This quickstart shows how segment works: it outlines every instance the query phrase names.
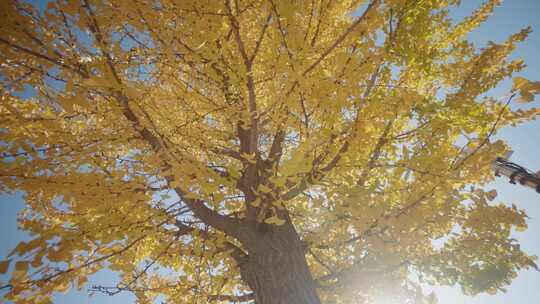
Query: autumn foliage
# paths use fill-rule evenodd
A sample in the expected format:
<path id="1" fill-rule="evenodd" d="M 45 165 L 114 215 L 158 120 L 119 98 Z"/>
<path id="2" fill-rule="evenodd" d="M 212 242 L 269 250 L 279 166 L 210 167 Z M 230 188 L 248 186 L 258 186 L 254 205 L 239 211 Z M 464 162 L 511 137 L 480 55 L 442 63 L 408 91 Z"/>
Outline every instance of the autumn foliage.
<path id="1" fill-rule="evenodd" d="M 508 95 L 494 98 L 485 93 L 524 67 L 523 61 L 506 58 L 531 30 L 527 29 L 479 49 L 466 39 L 468 33 L 484 22 L 499 0 L 488 1 L 464 20 L 452 21 L 447 12 L 458 0 L 287 1 L 271 0 L 50 1 L 39 6 L 22 1 L 0 0 L 0 156 L 0 192 L 24 191 L 27 207 L 19 218 L 19 225 L 34 237 L 30 242 L 21 242 L 0 266 L 0 271 L 12 273 L 4 288 L 5 299 L 20 303 L 48 303 L 52 293 L 85 287 L 90 275 L 106 267 L 121 274 L 121 283 L 91 288 L 106 293 L 133 292 L 140 303 L 149 303 L 162 294 L 171 303 L 239 302 L 274 303 L 376 303 L 379 299 L 420 303 L 435 301 L 422 292 L 421 284 L 460 285 L 466 294 L 503 291 L 520 269 L 537 266 L 510 235 L 512 229 L 526 229 L 525 212 L 496 201 L 496 193 L 482 187 L 493 179 L 490 163 L 509 148 L 491 138 L 500 128 L 537 117 L 540 111 L 532 106 L 522 110 L 513 104 L 531 101 L 540 84 L 518 77 Z"/>

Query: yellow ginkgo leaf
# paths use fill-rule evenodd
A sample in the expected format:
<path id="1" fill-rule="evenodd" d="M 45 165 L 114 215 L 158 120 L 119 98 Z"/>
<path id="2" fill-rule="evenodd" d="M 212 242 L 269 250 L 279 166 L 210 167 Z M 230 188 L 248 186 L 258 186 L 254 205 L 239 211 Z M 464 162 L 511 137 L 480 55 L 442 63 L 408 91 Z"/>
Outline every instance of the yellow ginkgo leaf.
<path id="1" fill-rule="evenodd" d="M 534 96 L 530 91 L 522 90 L 521 89 L 519 98 L 517 100 L 518 103 L 528 103 L 532 101 L 534 101 Z"/>
<path id="2" fill-rule="evenodd" d="M 485 193 L 486 197 L 491 201 L 495 199 L 496 198 L 498 194 L 496 190 L 494 189 L 492 190 L 491 190 Z"/>
<path id="3" fill-rule="evenodd" d="M 521 77 L 515 77 L 513 80 L 513 84 L 512 91 L 519 91 L 519 97 L 516 102 L 522 103 L 526 103 L 530 102 L 534 100 L 534 95 L 540 93 L 540 82 L 536 81 L 537 82 L 532 82 L 525 78 Z"/>
<path id="4" fill-rule="evenodd" d="M 523 88 L 528 85 L 530 81 L 527 79 L 523 77 L 519 77 L 519 76 L 513 78 L 513 83 L 512 90 L 515 91 L 519 90 Z"/>
<path id="5" fill-rule="evenodd" d="M 11 260 L 3 260 L 5 261 L 0 261 L 0 274 L 2 274 L 6 273 L 9 267 L 10 261 Z"/>
<path id="6" fill-rule="evenodd" d="M 515 229 L 517 230 L 515 231 L 522 232 L 523 232 L 527 230 L 528 226 L 525 224 L 520 224 L 522 225 L 517 225 Z"/>
<path id="7" fill-rule="evenodd" d="M 272 189 L 269 187 L 263 184 L 261 184 L 260 186 L 259 184 L 258 190 L 263 193 L 268 193 L 272 192 Z"/>
<path id="8" fill-rule="evenodd" d="M 255 207 L 259 207 L 261 203 L 261 200 L 258 198 L 256 199 L 252 202 L 250 204 Z"/>
<path id="9" fill-rule="evenodd" d="M 28 270 L 29 264 L 27 261 L 17 261 L 15 265 L 15 271 L 22 272 L 26 272 Z"/>
<path id="10" fill-rule="evenodd" d="M 276 216 L 272 216 L 264 220 L 265 223 L 269 224 L 273 224 L 279 226 L 283 225 L 285 222 L 285 220 L 281 219 Z"/>

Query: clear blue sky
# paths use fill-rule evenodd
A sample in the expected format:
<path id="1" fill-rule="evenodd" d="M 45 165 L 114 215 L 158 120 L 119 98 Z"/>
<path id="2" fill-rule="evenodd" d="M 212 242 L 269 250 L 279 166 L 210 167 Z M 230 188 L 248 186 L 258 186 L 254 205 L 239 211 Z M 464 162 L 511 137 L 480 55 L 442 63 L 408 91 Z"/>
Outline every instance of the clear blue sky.
<path id="1" fill-rule="evenodd" d="M 513 57 L 523 58 L 529 67 L 519 75 L 535 80 L 540 80 L 540 0 L 507 0 L 502 6 L 497 8 L 493 17 L 479 29 L 472 33 L 470 38 L 481 46 L 490 40 L 502 41 L 509 35 L 529 25 L 533 27 L 533 32 L 527 41 L 518 47 Z M 531 304 L 540 303 L 540 271 L 523 271 L 508 289 L 507 293 L 492 295 L 481 295 L 474 297 L 464 296 L 457 287 L 434 288 L 441 304 L 504 304 L 508 303 Z M 507 180 L 498 180 L 490 186 L 499 192 L 498 201 L 513 203 L 526 210 L 530 218 L 528 222 L 530 228 L 525 232 L 517 233 L 513 236 L 519 240 L 526 253 L 540 256 L 540 195 L 529 189 L 509 184 Z M 511 160 L 534 171 L 540 170 L 540 120 L 516 127 L 503 130 L 498 137 L 506 140 L 515 151 Z M 15 195 L 0 195 L 0 259 L 4 258 L 19 241 L 29 239 L 28 235 L 16 228 L 16 214 L 24 207 L 20 193 Z M 134 298 L 128 294 L 122 294 L 111 297 L 99 295 L 90 298 L 85 290 L 55 296 L 54 303 L 61 304 L 75 303 L 79 304 L 92 303 L 98 304 L 115 303 L 134 303 Z M 482 0 L 462 0 L 462 6 L 453 12 L 454 17 L 462 17 L 479 5 Z M 94 276 L 89 285 L 96 284 L 113 285 L 117 277 L 110 272 L 104 271 Z M 503 95 L 510 88 L 510 82 L 506 82 L 492 93 L 496 95 Z M 533 104 L 540 107 L 540 96 Z M 0 276 L 0 281 L 5 280 L 6 276 Z"/>

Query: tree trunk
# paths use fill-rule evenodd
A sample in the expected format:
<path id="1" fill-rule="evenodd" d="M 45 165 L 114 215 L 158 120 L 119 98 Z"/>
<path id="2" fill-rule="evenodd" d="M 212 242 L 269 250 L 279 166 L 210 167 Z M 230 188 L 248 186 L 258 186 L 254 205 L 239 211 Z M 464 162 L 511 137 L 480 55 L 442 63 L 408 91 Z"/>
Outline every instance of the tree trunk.
<path id="1" fill-rule="evenodd" d="M 271 226 L 263 224 L 258 227 L 245 244 L 248 250 L 248 256 L 245 262 L 240 265 L 242 277 L 254 292 L 256 304 L 319 304 L 320 300 L 316 291 L 316 285 L 313 279 L 305 258 L 305 247 L 291 224 L 287 224 L 280 226 Z"/>

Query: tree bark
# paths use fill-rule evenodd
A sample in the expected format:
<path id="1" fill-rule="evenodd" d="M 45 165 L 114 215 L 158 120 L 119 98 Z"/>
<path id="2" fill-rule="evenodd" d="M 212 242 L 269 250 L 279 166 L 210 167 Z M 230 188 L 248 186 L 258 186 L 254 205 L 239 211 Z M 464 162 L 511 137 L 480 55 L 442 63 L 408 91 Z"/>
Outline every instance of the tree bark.
<path id="1" fill-rule="evenodd" d="M 255 304 L 321 304 L 316 289 L 316 285 L 313 279 L 305 258 L 305 247 L 291 223 L 287 223 L 281 226 L 272 226 L 260 223 L 255 230 L 251 230 L 250 237 L 245 240 L 244 244 L 248 250 L 248 255 L 246 259 L 240 266 L 242 278 L 249 286 L 255 294 Z"/>

